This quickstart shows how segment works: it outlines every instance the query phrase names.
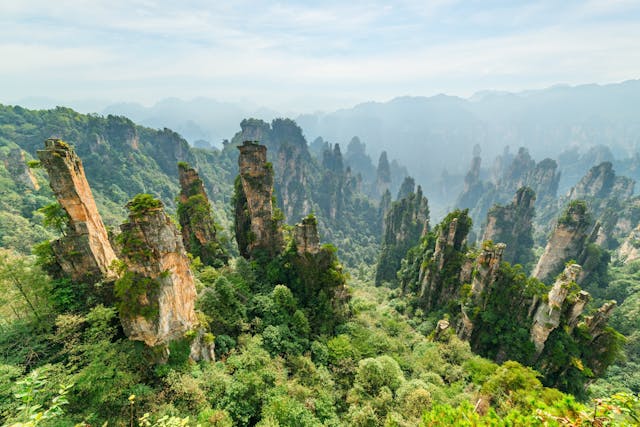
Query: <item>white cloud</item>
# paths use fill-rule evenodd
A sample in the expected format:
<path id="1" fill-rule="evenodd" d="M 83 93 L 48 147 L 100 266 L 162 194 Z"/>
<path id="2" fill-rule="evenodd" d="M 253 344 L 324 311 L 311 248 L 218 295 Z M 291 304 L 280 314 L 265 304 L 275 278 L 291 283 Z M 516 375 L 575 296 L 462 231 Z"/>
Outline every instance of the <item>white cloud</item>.
<path id="1" fill-rule="evenodd" d="M 468 95 L 482 88 L 516 90 L 561 83 L 606 82 L 638 77 L 640 66 L 640 26 L 629 11 L 634 10 L 631 2 L 592 2 L 575 6 L 558 6 L 556 2 L 544 2 L 529 6 L 482 10 L 457 1 L 422 2 L 406 0 L 389 7 L 380 2 L 345 2 L 313 7 L 289 2 L 209 2 L 97 1 L 89 3 L 78 0 L 61 3 L 46 1 L 0 2 L 0 57 L 9 59 L 0 68 L 0 93 L 15 100 L 27 96 L 76 97 L 113 97 L 134 101 L 150 101 L 170 96 L 188 97 L 202 95 L 231 100 L 247 97 L 264 104 L 291 102 L 286 107 L 302 106 L 300 99 L 377 100 L 403 94 L 431 94 L 441 92 Z M 603 14 L 616 19 L 596 19 Z"/>

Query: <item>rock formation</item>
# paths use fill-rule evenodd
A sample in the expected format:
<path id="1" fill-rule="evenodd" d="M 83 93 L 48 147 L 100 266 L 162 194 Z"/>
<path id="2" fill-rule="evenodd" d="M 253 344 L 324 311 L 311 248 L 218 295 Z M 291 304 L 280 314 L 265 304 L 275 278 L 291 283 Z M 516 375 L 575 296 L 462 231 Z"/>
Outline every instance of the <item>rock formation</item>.
<path id="1" fill-rule="evenodd" d="M 619 242 L 625 238 L 638 223 L 639 219 L 637 214 L 638 204 L 638 198 L 632 199 L 635 181 L 623 176 L 616 176 L 610 162 L 602 162 L 588 171 L 576 186 L 571 189 L 567 196 L 568 200 L 582 199 L 586 201 L 593 215 L 602 225 L 596 241 L 600 246 L 613 250 L 619 246 Z"/>
<path id="2" fill-rule="evenodd" d="M 121 233 L 118 237 L 121 256 L 126 265 L 126 270 L 123 275 L 116 283 L 116 295 L 119 300 L 119 309 L 124 331 L 130 339 L 142 341 L 149 346 L 163 345 L 173 340 L 182 339 L 188 331 L 194 330 L 198 323 L 194 307 L 196 296 L 195 281 L 189 267 L 189 261 L 183 246 L 180 234 L 164 210 L 161 202 L 148 195 L 139 195 L 128 204 L 129 214 L 128 221 L 121 225 Z"/>
<path id="3" fill-rule="evenodd" d="M 640 259 L 640 226 L 638 226 L 628 235 L 621 246 L 618 251 L 618 256 L 623 262 L 628 263 Z"/>
<path id="4" fill-rule="evenodd" d="M 376 183 L 377 195 L 382 196 L 385 192 L 385 191 L 390 189 L 391 183 L 391 171 L 386 151 L 383 151 L 380 156 L 378 163 L 376 175 Z"/>
<path id="5" fill-rule="evenodd" d="M 27 166 L 25 152 L 19 148 L 11 148 L 4 159 L 2 159 L 6 169 L 11 175 L 14 181 L 22 185 L 27 188 L 38 190 L 40 186 L 36 178 L 29 167 Z"/>
<path id="6" fill-rule="evenodd" d="M 235 228 L 238 245 L 241 255 L 249 259 L 256 250 L 262 250 L 271 255 L 281 252 L 283 244 L 283 239 L 278 219 L 274 218 L 274 209 L 272 204 L 273 186 L 273 170 L 271 164 L 267 162 L 267 147 L 250 141 L 245 141 L 238 149 L 240 150 L 239 163 L 239 180 L 236 184 L 235 216 L 236 220 Z"/>
<path id="7" fill-rule="evenodd" d="M 278 151 L 276 167 L 276 178 L 278 199 L 281 203 L 286 218 L 295 218 L 308 215 L 312 209 L 312 200 L 311 196 L 308 192 L 311 185 L 311 180 L 310 176 L 312 172 L 310 169 L 313 165 L 310 155 L 306 145 L 298 145 L 282 144 Z"/>
<path id="8" fill-rule="evenodd" d="M 82 162 L 71 147 L 60 139 L 47 139 L 45 143 L 45 150 L 38 150 L 38 156 L 49 175 L 50 185 L 58 201 L 68 215 L 69 219 L 66 236 L 51 243 L 55 256 L 63 272 L 77 282 L 83 281 L 93 283 L 103 279 L 113 279 L 115 275 L 111 268 L 116 256 L 109 241 L 106 229 L 99 214 L 90 188 L 85 175 Z"/>
<path id="9" fill-rule="evenodd" d="M 489 241 L 485 241 L 474 263 L 469 263 L 462 268 L 461 273 L 461 282 L 464 283 L 471 279 L 471 296 L 468 304 L 464 304 L 461 308 L 461 317 L 457 332 L 460 337 L 464 339 L 469 339 L 473 333 L 474 325 L 472 320 L 473 314 L 469 312 L 477 307 L 484 308 L 487 298 L 491 298 L 489 290 L 495 281 L 502 261 L 503 255 L 506 245 L 502 243 L 493 244 Z"/>
<path id="10" fill-rule="evenodd" d="M 459 278 L 461 269 L 466 253 L 466 238 L 471 226 L 471 221 L 467 210 L 460 211 L 458 210 L 448 215 L 438 228 L 434 252 L 429 261 L 420 267 L 419 281 L 421 287 L 419 296 L 427 310 L 444 304 L 457 294 L 460 286 Z"/>
<path id="11" fill-rule="evenodd" d="M 531 188 L 536 194 L 538 199 L 544 203 L 547 203 L 555 200 L 561 175 L 558 170 L 558 166 L 556 161 L 549 158 L 546 158 L 535 165 L 535 167 L 527 173 L 521 185 L 525 185 Z"/>
<path id="12" fill-rule="evenodd" d="M 485 186 L 480 177 L 481 160 L 480 153 L 480 148 L 477 144 L 474 148 L 473 157 L 470 169 L 464 179 L 464 187 L 462 192 L 459 196 L 455 206 L 462 208 L 466 208 L 471 209 L 475 207 L 485 191 Z"/>
<path id="13" fill-rule="evenodd" d="M 592 167 L 576 186 L 572 188 L 568 195 L 569 200 L 573 200 L 589 198 L 604 199 L 611 197 L 622 199 L 628 198 L 633 194 L 634 182 L 628 178 L 624 177 L 616 177 L 611 162 L 603 162 L 596 166 Z"/>
<path id="14" fill-rule="evenodd" d="M 382 240 L 381 254 L 377 265 L 375 282 L 378 286 L 384 282 L 395 282 L 397 273 L 402 259 L 410 248 L 418 244 L 421 236 L 425 233 L 428 227 L 429 211 L 427 198 L 423 196 L 421 187 L 407 186 L 407 196 L 393 203 L 386 215 L 384 223 L 385 227 Z M 413 179 L 404 182 L 413 183 Z"/>
<path id="15" fill-rule="evenodd" d="M 558 220 L 555 228 L 546 246 L 544 253 L 540 258 L 533 272 L 533 276 L 544 282 L 550 280 L 563 269 L 564 264 L 571 259 L 576 260 L 580 262 L 580 256 L 591 239 L 595 240 L 591 219 L 587 211 L 586 203 L 581 201 L 573 201 Z"/>
<path id="16" fill-rule="evenodd" d="M 301 255 L 305 253 L 316 254 L 320 251 L 320 240 L 317 225 L 317 219 L 312 215 L 310 215 L 305 218 L 300 223 L 295 226 L 294 237 L 296 244 L 297 252 Z"/>
<path id="17" fill-rule="evenodd" d="M 178 167 L 181 190 L 179 197 L 177 213 L 182 233 L 182 239 L 186 250 L 194 256 L 199 257 L 203 264 L 219 267 L 228 262 L 228 256 L 222 248 L 216 236 L 216 227 L 212 216 L 211 207 L 205 191 L 203 183 L 196 170 L 185 163 L 179 163 Z"/>
<path id="18" fill-rule="evenodd" d="M 578 264 L 571 264 L 566 267 L 564 271 L 557 279 L 548 295 L 548 300 L 540 303 L 533 318 L 533 323 L 531 329 L 531 339 L 534 344 L 536 351 L 536 358 L 540 355 L 551 332 L 559 326 L 565 300 L 569 292 L 570 288 L 575 282 L 582 269 Z M 577 318 L 575 313 L 571 316 Z"/>
<path id="19" fill-rule="evenodd" d="M 468 340 L 474 352 L 497 361 L 515 360 L 533 367 L 543 374 L 546 382 L 574 392 L 592 378 L 591 371 L 601 373 L 614 359 L 621 343 L 621 336 L 606 326 L 613 304 L 607 303 L 594 316 L 584 316 L 583 312 L 591 296 L 577 285 L 583 270 L 578 264 L 569 264 L 548 293 L 546 286 L 538 280 L 527 276 L 521 267 L 501 262 L 506 245 L 485 241 L 480 248 L 467 249 L 465 241 L 471 225 L 467 212 L 458 210 L 449 214 L 419 245 L 407 253 L 398 275 L 403 292 L 413 305 L 423 310 L 425 317 L 444 311 L 459 337 Z M 585 219 L 586 207 L 585 203 L 574 203 L 560 223 L 573 223 L 577 224 Z M 565 380 L 568 374 L 575 381 L 568 385 Z M 442 334 L 441 330 L 437 328 L 434 335 Z M 415 316 L 422 316 L 417 309 Z"/>
<path id="20" fill-rule="evenodd" d="M 512 264 L 520 264 L 524 265 L 533 260 L 533 220 L 535 213 L 534 205 L 536 198 L 535 193 L 529 187 L 521 187 L 517 192 L 512 202 L 505 206 L 496 205 L 489 210 L 482 240 L 505 243 L 504 260 Z"/>

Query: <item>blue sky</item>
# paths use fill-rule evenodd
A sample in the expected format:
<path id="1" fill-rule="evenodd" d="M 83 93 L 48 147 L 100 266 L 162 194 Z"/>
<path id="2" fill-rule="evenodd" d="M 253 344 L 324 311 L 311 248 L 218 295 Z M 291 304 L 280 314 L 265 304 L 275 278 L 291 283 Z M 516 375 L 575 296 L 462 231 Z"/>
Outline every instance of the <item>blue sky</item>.
<path id="1" fill-rule="evenodd" d="M 149 104 L 167 97 L 194 98 L 202 95 L 224 101 L 243 102 L 294 112 L 333 109 L 371 100 L 384 101 L 397 96 L 445 93 L 466 96 L 485 89 L 517 91 L 559 84 L 606 83 L 640 78 L 640 1 L 551 1 L 529 2 L 507 1 L 340 1 L 312 2 L 103 0 L 83 1 L 1 0 L 0 13 L 0 102 L 12 103 L 31 97 L 52 98 L 60 103 L 88 99 L 104 102 L 128 101 Z"/>

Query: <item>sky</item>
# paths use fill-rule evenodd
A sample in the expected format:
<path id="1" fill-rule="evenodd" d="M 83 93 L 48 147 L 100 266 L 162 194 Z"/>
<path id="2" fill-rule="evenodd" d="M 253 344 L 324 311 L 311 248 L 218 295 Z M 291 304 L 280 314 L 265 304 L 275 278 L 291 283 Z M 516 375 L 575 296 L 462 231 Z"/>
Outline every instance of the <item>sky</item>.
<path id="1" fill-rule="evenodd" d="M 341 108 L 367 101 L 385 101 L 398 96 L 427 96 L 443 93 L 467 97 L 480 90 L 518 91 L 543 88 L 557 84 L 609 83 L 640 78 L 640 1 L 495 1 L 411 0 L 391 2 L 371 1 L 273 1 L 33 0 L 0 0 L 0 103 L 86 103 L 87 108 L 117 102 L 134 102 L 149 105 L 168 97 L 187 99 L 203 97 L 300 113 Z"/>

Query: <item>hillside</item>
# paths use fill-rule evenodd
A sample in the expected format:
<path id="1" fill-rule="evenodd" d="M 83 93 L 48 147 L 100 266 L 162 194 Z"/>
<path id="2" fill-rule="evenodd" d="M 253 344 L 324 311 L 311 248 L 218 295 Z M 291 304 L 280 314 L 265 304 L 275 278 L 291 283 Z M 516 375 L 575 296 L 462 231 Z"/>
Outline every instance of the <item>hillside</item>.
<path id="1" fill-rule="evenodd" d="M 637 376 L 637 263 L 630 258 L 611 266 L 608 249 L 595 244 L 594 220 L 611 201 L 597 192 L 601 182 L 629 184 L 627 180 L 596 179 L 598 168 L 577 189 L 541 246 L 534 242 L 533 190 L 519 190 L 513 204 L 489 210 L 485 241 L 469 238 L 473 223 L 468 210 L 454 210 L 438 224 L 430 224 L 429 197 L 409 176 L 393 189 L 393 169 L 385 154 L 374 171 L 364 148 L 355 141 L 347 151 L 368 176 L 352 172 L 339 144 L 307 143 L 299 126 L 292 119 L 242 120 L 239 131 L 219 151 L 194 149 L 174 131 L 144 128 L 123 117 L 81 115 L 63 107 L 42 112 L 2 106 L 0 130 L 2 181 L 4 226 L 0 256 L 0 420 L 8 426 L 128 425 L 155 426 L 258 426 L 634 425 L 640 412 Z M 525 268 L 502 259 L 538 261 L 532 278 Z M 500 196 L 520 184 L 515 178 L 497 190 Z"/>

